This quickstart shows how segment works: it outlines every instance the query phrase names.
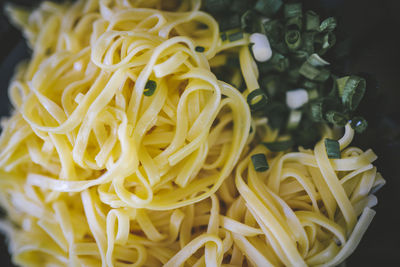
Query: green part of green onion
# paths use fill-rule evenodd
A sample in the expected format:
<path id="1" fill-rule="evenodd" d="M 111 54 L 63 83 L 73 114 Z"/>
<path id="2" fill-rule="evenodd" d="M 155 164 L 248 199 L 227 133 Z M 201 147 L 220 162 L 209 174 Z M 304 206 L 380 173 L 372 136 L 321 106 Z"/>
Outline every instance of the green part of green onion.
<path id="1" fill-rule="evenodd" d="M 247 10 L 241 17 L 240 19 L 241 23 L 241 27 L 243 30 L 243 31 L 251 33 L 256 32 L 260 32 L 262 31 L 261 27 L 262 27 L 259 16 L 252 10 Z"/>
<path id="2" fill-rule="evenodd" d="M 325 116 L 324 116 L 328 111 L 335 110 L 341 110 L 342 108 L 339 101 L 336 97 L 321 97 L 311 102 L 310 107 L 310 115 L 311 119 L 315 122 L 321 122 L 325 121 Z"/>
<path id="3" fill-rule="evenodd" d="M 302 41 L 303 39 L 301 50 L 306 52 L 309 54 L 306 56 L 313 54 L 315 49 L 314 48 L 315 33 L 313 32 L 303 32 L 302 35 Z"/>
<path id="4" fill-rule="evenodd" d="M 316 122 L 320 122 L 324 121 L 323 112 L 323 99 L 317 99 L 311 103 L 310 110 L 311 119 Z"/>
<path id="5" fill-rule="evenodd" d="M 254 8 L 255 10 L 268 17 L 272 17 L 281 7 L 283 3 L 282 0 L 258 0 L 255 5 Z"/>
<path id="6" fill-rule="evenodd" d="M 220 31 L 225 31 L 241 27 L 241 18 L 239 14 L 231 14 L 228 16 L 221 16 L 218 21 L 219 23 L 219 27 Z"/>
<path id="7" fill-rule="evenodd" d="M 253 127 L 251 126 L 250 126 L 249 133 L 250 135 L 253 131 Z"/>
<path id="8" fill-rule="evenodd" d="M 299 73 L 305 77 L 312 80 L 316 80 L 321 71 L 317 68 L 310 64 L 309 62 L 305 61 L 302 65 L 299 70 Z"/>
<path id="9" fill-rule="evenodd" d="M 336 79 L 336 83 L 338 91 L 340 97 L 344 96 L 343 95 L 344 88 L 350 76 L 347 76 L 343 77 Z"/>
<path id="10" fill-rule="evenodd" d="M 318 86 L 319 85 L 315 82 L 307 79 L 305 79 L 302 84 L 302 88 L 303 87 L 308 90 L 316 90 Z"/>
<path id="11" fill-rule="evenodd" d="M 214 13 L 226 11 L 230 4 L 230 0 L 204 0 L 204 5 L 207 10 L 211 13 Z"/>
<path id="12" fill-rule="evenodd" d="M 299 72 L 305 77 L 311 80 L 320 81 L 324 81 L 328 79 L 330 74 L 329 70 L 322 68 L 325 66 L 329 64 L 329 63 L 324 60 L 314 53 L 304 62 L 300 68 Z"/>
<path id="13" fill-rule="evenodd" d="M 316 67 L 320 67 L 324 66 L 329 65 L 329 62 L 328 62 L 321 58 L 318 54 L 314 53 L 307 59 L 307 62 L 311 64 L 311 65 Z"/>
<path id="14" fill-rule="evenodd" d="M 289 69 L 287 75 L 287 79 L 290 83 L 295 84 L 296 84 L 300 77 L 299 68 L 292 68 L 294 69 Z"/>
<path id="15" fill-rule="evenodd" d="M 291 51 L 296 50 L 300 47 L 301 43 L 301 34 L 299 30 L 288 30 L 285 35 L 285 41 L 287 46 Z"/>
<path id="16" fill-rule="evenodd" d="M 289 67 L 289 59 L 285 56 L 284 55 L 277 52 L 273 52 L 271 59 L 269 61 L 258 64 L 259 69 L 261 73 L 265 73 L 270 71 L 273 70 L 280 72 L 282 72 L 286 71 Z"/>
<path id="17" fill-rule="evenodd" d="M 325 54 L 329 49 L 335 45 L 336 41 L 336 37 L 332 32 L 328 32 L 328 33 L 318 36 L 315 40 L 315 42 L 319 44 L 320 47 L 321 48 L 317 50 L 318 54 L 321 55 Z"/>
<path id="18" fill-rule="evenodd" d="M 205 48 L 201 46 L 196 46 L 195 49 L 196 52 L 200 52 L 201 53 L 205 51 Z"/>
<path id="19" fill-rule="evenodd" d="M 285 140 L 285 141 L 267 142 L 263 142 L 263 145 L 267 147 L 270 151 L 275 152 L 285 151 L 291 148 L 294 144 L 293 140 Z"/>
<path id="20" fill-rule="evenodd" d="M 247 101 L 249 106 L 252 111 L 256 111 L 260 110 L 265 107 L 268 101 L 268 99 L 266 95 L 262 89 L 257 89 L 253 91 L 247 96 Z"/>
<path id="21" fill-rule="evenodd" d="M 251 156 L 251 158 L 254 168 L 257 172 L 263 172 L 269 169 L 269 166 L 265 155 L 261 153 L 257 154 L 255 154 Z"/>
<path id="22" fill-rule="evenodd" d="M 365 131 L 368 126 L 368 124 L 366 120 L 362 117 L 354 117 L 351 121 L 350 125 L 357 133 L 361 133 Z"/>
<path id="23" fill-rule="evenodd" d="M 290 29 L 301 30 L 303 26 L 303 20 L 301 15 L 297 15 L 299 16 L 292 17 L 288 19 L 287 19 L 285 24 L 287 29 Z"/>
<path id="24" fill-rule="evenodd" d="M 319 29 L 320 32 L 329 32 L 333 31 L 336 27 L 337 26 L 337 22 L 335 18 L 331 17 L 328 18 L 321 22 Z"/>
<path id="25" fill-rule="evenodd" d="M 337 159 L 341 158 L 339 141 L 326 138 L 325 138 L 324 142 L 325 142 L 326 151 L 329 159 Z"/>
<path id="26" fill-rule="evenodd" d="M 310 10 L 306 12 L 305 25 L 306 25 L 305 27 L 307 31 L 318 31 L 320 28 L 320 20 L 319 15 L 315 13 L 316 12 Z"/>
<path id="27" fill-rule="evenodd" d="M 243 39 L 243 32 L 241 31 L 237 32 L 236 32 L 228 35 L 228 40 L 231 42 L 237 41 L 238 40 Z"/>
<path id="28" fill-rule="evenodd" d="M 355 110 L 359 104 L 365 93 L 366 87 L 366 83 L 365 79 L 362 78 L 357 76 L 351 75 L 353 76 L 350 76 L 348 80 L 347 80 L 343 89 L 342 98 L 342 102 L 346 108 L 347 108 L 351 111 Z"/>
<path id="29" fill-rule="evenodd" d="M 335 111 L 329 110 L 325 115 L 325 120 L 335 125 L 341 126 L 345 126 L 348 121 L 348 117 L 344 114 L 337 111 Z"/>
<path id="30" fill-rule="evenodd" d="M 144 92 L 142 93 L 146 96 L 152 96 L 154 93 L 156 89 L 157 85 L 157 83 L 156 82 L 152 80 L 148 80 L 145 85 Z"/>
<path id="31" fill-rule="evenodd" d="M 263 23 L 264 31 L 266 35 L 268 38 L 270 45 L 273 47 L 280 42 L 281 42 L 284 32 L 284 27 L 280 21 L 276 20 L 269 20 Z"/>
<path id="32" fill-rule="evenodd" d="M 284 5 L 284 15 L 285 19 L 292 18 L 290 17 L 302 16 L 302 4 L 300 3 L 289 3 Z"/>

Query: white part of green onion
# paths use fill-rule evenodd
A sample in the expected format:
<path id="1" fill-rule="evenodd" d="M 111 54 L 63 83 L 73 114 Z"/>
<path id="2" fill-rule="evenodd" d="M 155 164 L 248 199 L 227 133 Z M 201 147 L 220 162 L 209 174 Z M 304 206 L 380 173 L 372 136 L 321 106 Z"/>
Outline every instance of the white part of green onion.
<path id="1" fill-rule="evenodd" d="M 250 35 L 250 43 L 253 43 L 252 49 L 255 60 L 259 62 L 263 62 L 267 61 L 271 58 L 272 54 L 272 50 L 270 46 L 270 44 L 266 35 L 259 33 L 254 33 Z"/>
<path id="2" fill-rule="evenodd" d="M 297 128 L 301 120 L 302 114 L 303 113 L 299 110 L 292 110 L 290 113 L 288 120 L 287 127 L 290 130 Z"/>
<path id="3" fill-rule="evenodd" d="M 291 109 L 296 109 L 307 103 L 309 99 L 308 92 L 304 89 L 298 88 L 300 89 L 297 89 L 289 91 L 286 92 L 286 102 L 287 106 Z"/>

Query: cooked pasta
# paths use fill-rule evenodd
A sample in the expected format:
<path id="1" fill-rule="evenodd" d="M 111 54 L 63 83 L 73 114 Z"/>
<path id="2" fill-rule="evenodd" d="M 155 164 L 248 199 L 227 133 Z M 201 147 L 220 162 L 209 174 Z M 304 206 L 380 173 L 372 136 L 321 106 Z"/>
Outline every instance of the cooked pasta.
<path id="1" fill-rule="evenodd" d="M 9 217 L 0 223 L 0 229 L 7 234 L 13 262 L 22 266 L 310 266 L 339 264 L 354 250 L 373 217 L 376 199 L 371 192 L 385 182 L 372 164 L 376 157 L 372 151 L 348 147 L 354 134 L 348 125 L 340 142 L 341 159 L 328 159 L 324 142 L 319 142 L 313 151 L 299 148 L 299 152 L 272 152 L 260 144 L 258 139 L 273 141 L 279 139 L 278 133 L 252 119 L 245 97 L 258 87 L 258 73 L 248 48 L 248 37 L 230 43 L 220 40 L 218 25 L 210 15 L 199 10 L 200 1 L 174 1 L 82 0 L 64 5 L 44 2 L 32 12 L 10 7 L 8 11 L 15 24 L 21 28 L 33 52 L 31 59 L 19 66 L 9 89 L 13 110 L 9 118 L 3 119 L 0 143 L 0 203 Z M 226 50 L 239 54 L 241 70 L 247 89 L 243 94 L 233 86 L 217 79 L 210 66 L 226 61 Z M 272 166 L 267 172 L 256 172 L 250 159 L 256 153 L 265 154 Z M 333 132 L 326 128 L 325 135 L 332 138 Z"/>

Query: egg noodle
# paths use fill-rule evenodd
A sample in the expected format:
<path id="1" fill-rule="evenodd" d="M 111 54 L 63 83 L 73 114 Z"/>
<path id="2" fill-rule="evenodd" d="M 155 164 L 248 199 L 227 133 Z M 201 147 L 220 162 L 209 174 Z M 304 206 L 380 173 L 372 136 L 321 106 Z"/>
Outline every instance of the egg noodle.
<path id="1" fill-rule="evenodd" d="M 371 163 L 377 158 L 374 153 L 349 146 L 354 134 L 350 126 L 346 126 L 344 136 L 340 139 L 341 159 L 328 159 L 323 139 L 310 151 L 300 147 L 298 152 L 272 152 L 259 142 L 280 140 L 278 133 L 259 121 L 252 120 L 246 98 L 247 93 L 258 88 L 258 72 L 248 48 L 248 36 L 233 42 L 222 41 L 219 36 L 218 24 L 209 14 L 200 11 L 200 1 L 120 0 L 82 0 L 61 5 L 44 1 L 34 12 L 11 7 L 7 9 L 14 23 L 21 28 L 33 52 L 30 61 L 20 64 L 9 88 L 9 94 L 13 107 L 12 116 L 2 120 L 2 132 L 0 142 L 0 203 L 9 217 L 0 223 L 0 229 L 7 235 L 13 263 L 23 266 L 324 266 L 336 266 L 354 251 L 375 213 L 371 208 L 378 201 L 372 193 L 385 182 Z M 247 89 L 243 94 L 231 85 L 218 80 L 209 67 L 225 61 L 227 49 L 238 54 Z M 267 172 L 256 172 L 250 159 L 251 155 L 264 153 L 272 166 Z M 325 137 L 334 138 L 334 132 L 326 127 Z"/>

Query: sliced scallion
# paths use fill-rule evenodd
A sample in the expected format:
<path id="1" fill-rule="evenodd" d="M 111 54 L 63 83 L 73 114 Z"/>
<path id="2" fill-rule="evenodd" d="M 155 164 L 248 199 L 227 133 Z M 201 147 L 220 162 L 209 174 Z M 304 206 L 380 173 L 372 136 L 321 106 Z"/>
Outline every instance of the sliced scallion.
<path id="1" fill-rule="evenodd" d="M 286 19 L 297 16 L 301 16 L 302 14 L 302 4 L 300 3 L 296 3 L 296 2 L 294 3 L 289 3 L 284 5 L 284 16 Z"/>
<path id="2" fill-rule="evenodd" d="M 336 27 L 337 26 L 337 22 L 335 18 L 331 17 L 328 18 L 321 22 L 319 29 L 319 31 L 324 32 L 329 32 L 333 31 Z"/>
<path id="3" fill-rule="evenodd" d="M 288 30 L 285 34 L 285 40 L 286 44 L 290 51 L 291 50 L 295 50 L 299 48 L 301 44 L 301 35 L 299 30 Z"/>
<path id="4" fill-rule="evenodd" d="M 157 83 L 153 80 L 148 80 L 145 85 L 144 92 L 142 93 L 146 96 L 152 96 L 154 93 L 156 89 L 157 85 Z"/>
<path id="5" fill-rule="evenodd" d="M 239 40 L 243 38 L 243 32 L 239 31 L 238 32 L 232 33 L 228 35 L 228 39 L 231 43 L 232 42 Z"/>
<path id="6" fill-rule="evenodd" d="M 265 155 L 261 153 L 257 154 L 255 154 L 251 156 L 251 158 L 254 168 L 257 172 L 263 172 L 269 169 L 269 166 Z"/>
<path id="7" fill-rule="evenodd" d="M 335 125 L 341 126 L 345 126 L 348 121 L 348 119 L 346 115 L 337 111 L 331 111 L 333 110 L 329 111 L 328 111 L 325 116 L 326 120 L 327 121 Z"/>
<path id="8" fill-rule="evenodd" d="M 268 99 L 266 95 L 262 89 L 255 89 L 257 90 L 253 90 L 247 97 L 247 101 L 249 106 L 252 111 L 256 111 L 261 109 L 265 107 Z"/>
<path id="9" fill-rule="evenodd" d="M 195 49 L 196 52 L 200 52 L 201 53 L 205 51 L 205 48 L 202 46 L 196 46 Z"/>
<path id="10" fill-rule="evenodd" d="M 295 143 L 291 140 L 284 140 L 284 141 L 266 142 L 263 143 L 263 145 L 267 147 L 270 151 L 275 152 L 285 151 L 291 148 L 294 144 Z"/>
<path id="11" fill-rule="evenodd" d="M 361 133 L 365 131 L 368 126 L 368 124 L 366 120 L 362 117 L 354 117 L 351 121 L 350 125 L 357 133 Z"/>
<path id="12" fill-rule="evenodd" d="M 310 10 L 306 12 L 306 21 L 305 23 L 307 32 L 308 31 L 315 31 L 319 30 L 320 24 L 320 20 L 319 16 L 315 12 Z"/>
<path id="13" fill-rule="evenodd" d="M 282 0 L 258 0 L 255 5 L 254 8 L 255 10 L 268 17 L 272 17 L 281 7 L 283 3 Z"/>
<path id="14" fill-rule="evenodd" d="M 366 87 L 366 80 L 360 77 L 356 76 L 351 75 L 353 76 L 350 76 L 348 80 L 347 80 L 343 89 L 342 97 L 342 101 L 346 108 L 347 108 L 352 111 L 356 109 L 364 95 Z"/>
<path id="15" fill-rule="evenodd" d="M 328 157 L 329 158 L 333 159 L 337 159 L 341 158 L 339 141 L 326 138 L 324 141 L 325 143 L 326 150 Z"/>

